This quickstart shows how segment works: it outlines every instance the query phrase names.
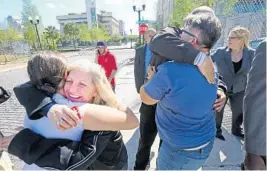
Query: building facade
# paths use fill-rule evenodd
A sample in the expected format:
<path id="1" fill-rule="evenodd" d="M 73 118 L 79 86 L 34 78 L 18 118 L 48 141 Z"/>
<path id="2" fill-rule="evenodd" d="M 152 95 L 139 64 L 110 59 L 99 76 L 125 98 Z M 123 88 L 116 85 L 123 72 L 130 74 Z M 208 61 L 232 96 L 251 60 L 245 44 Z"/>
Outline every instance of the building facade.
<path id="1" fill-rule="evenodd" d="M 86 11 L 87 23 L 88 29 L 92 28 L 93 27 L 97 27 L 98 22 L 97 24 L 98 18 L 97 20 L 96 4 L 96 0 L 85 0 L 86 7 Z"/>
<path id="2" fill-rule="evenodd" d="M 93 27 L 97 27 L 100 25 L 104 27 L 107 32 L 109 36 L 122 35 L 126 34 L 125 33 L 125 25 L 123 21 L 119 21 L 113 17 L 112 12 L 108 12 L 104 11 L 96 12 L 96 0 L 85 0 L 86 8 L 86 12 L 84 13 L 78 14 L 74 13 L 70 13 L 67 15 L 58 16 L 56 17 L 60 26 L 60 33 L 64 33 L 64 25 L 69 22 L 73 22 L 79 25 L 82 24 L 87 24 L 89 30 Z"/>
<path id="3" fill-rule="evenodd" d="M 64 26 L 66 23 L 73 22 L 79 25 L 83 24 L 87 24 L 87 14 L 85 13 L 78 14 L 74 13 L 70 13 L 67 15 L 57 16 L 56 19 L 57 19 L 59 24 L 60 24 L 60 33 L 63 34 L 64 32 Z"/>
<path id="4" fill-rule="evenodd" d="M 108 34 L 109 35 L 111 36 L 120 35 L 119 22 L 118 20 L 113 17 L 112 12 L 101 11 L 99 15 L 98 14 L 99 19 L 99 23 L 100 21 L 101 25 L 103 25 L 106 30 Z"/>
<path id="5" fill-rule="evenodd" d="M 23 32 L 22 26 L 21 23 L 21 19 L 18 17 L 9 16 L 6 18 L 7 24 L 7 26 L 10 26 L 16 29 L 19 33 L 20 34 L 24 33 Z"/>
<path id="6" fill-rule="evenodd" d="M 125 35 L 126 37 L 125 28 L 125 24 L 123 20 L 119 20 L 119 29 L 120 35 L 124 37 Z"/>
<path id="7" fill-rule="evenodd" d="M 159 25 L 159 27 L 164 28 L 162 27 L 167 27 L 170 21 L 170 18 L 174 10 L 175 0 L 158 0 L 157 3 L 157 21 Z"/>

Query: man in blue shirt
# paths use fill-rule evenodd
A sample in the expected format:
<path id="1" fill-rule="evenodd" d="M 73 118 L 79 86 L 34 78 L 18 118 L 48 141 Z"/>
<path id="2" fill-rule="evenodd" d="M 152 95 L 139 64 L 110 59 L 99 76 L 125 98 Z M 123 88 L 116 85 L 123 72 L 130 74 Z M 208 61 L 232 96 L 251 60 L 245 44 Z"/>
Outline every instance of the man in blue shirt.
<path id="1" fill-rule="evenodd" d="M 210 84 L 201 73 L 196 66 L 169 61 L 164 63 L 158 67 L 158 71 L 154 76 L 150 76 L 148 83 L 141 87 L 140 91 L 140 95 L 143 102 L 148 105 L 152 105 L 157 103 L 156 118 L 156 123 L 162 143 L 157 161 L 157 170 L 196 170 L 200 169 L 208 157 L 212 149 L 216 131 L 213 107 L 216 97 L 218 81 L 217 72 L 215 72 L 215 84 Z M 190 14 L 185 20 L 186 26 L 182 29 L 181 38 L 185 41 L 192 44 L 194 48 L 199 50 L 204 53 L 209 54 L 210 49 L 215 43 L 217 30 L 221 27 L 220 22 L 216 16 L 205 13 L 196 15 Z"/>

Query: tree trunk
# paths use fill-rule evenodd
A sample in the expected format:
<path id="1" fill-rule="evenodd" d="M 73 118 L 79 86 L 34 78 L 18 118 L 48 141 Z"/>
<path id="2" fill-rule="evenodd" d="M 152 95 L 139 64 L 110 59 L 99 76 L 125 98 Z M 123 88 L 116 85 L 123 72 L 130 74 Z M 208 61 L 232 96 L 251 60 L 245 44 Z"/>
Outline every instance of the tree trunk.
<path id="1" fill-rule="evenodd" d="M 53 40 L 53 50 L 56 50 L 55 44 L 55 40 Z"/>
<path id="2" fill-rule="evenodd" d="M 76 50 L 76 46 L 75 39 L 73 39 L 74 50 Z"/>

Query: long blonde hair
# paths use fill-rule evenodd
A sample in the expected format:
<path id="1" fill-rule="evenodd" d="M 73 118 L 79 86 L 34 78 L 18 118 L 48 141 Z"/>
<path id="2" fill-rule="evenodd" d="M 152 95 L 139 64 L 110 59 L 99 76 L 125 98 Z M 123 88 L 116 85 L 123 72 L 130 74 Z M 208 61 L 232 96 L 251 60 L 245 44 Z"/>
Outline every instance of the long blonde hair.
<path id="1" fill-rule="evenodd" d="M 250 32 L 247 28 L 240 26 L 236 26 L 238 27 L 234 27 L 230 32 L 230 35 L 233 35 L 242 39 L 244 44 L 244 46 L 243 44 L 244 48 L 248 48 L 249 46 L 249 42 Z"/>
<path id="2" fill-rule="evenodd" d="M 76 69 L 80 69 L 84 70 L 88 72 L 92 78 L 96 88 L 97 92 L 97 94 L 93 101 L 94 104 L 103 104 L 103 101 L 106 106 L 116 107 L 117 109 L 118 105 L 118 102 L 115 94 L 112 89 L 111 85 L 106 76 L 105 73 L 104 69 L 99 65 L 95 63 L 93 63 L 88 60 L 78 60 L 68 66 L 67 72 L 69 73 L 71 70 Z"/>

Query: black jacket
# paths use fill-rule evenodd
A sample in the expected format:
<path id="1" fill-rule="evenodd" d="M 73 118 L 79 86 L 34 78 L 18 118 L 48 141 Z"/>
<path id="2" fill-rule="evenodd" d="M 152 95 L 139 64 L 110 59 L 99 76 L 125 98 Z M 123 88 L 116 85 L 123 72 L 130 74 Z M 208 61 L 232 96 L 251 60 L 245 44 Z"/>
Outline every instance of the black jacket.
<path id="1" fill-rule="evenodd" d="M 33 132 L 28 129 L 24 129 L 17 134 L 11 142 L 8 149 L 9 153 L 18 157 L 26 163 L 29 164 L 35 164 L 41 167 L 49 170 L 53 169 L 66 170 L 119 170 L 124 168 L 127 164 L 127 153 L 126 148 L 123 142 L 121 133 L 117 131 L 113 132 L 103 131 L 85 131 L 80 142 L 70 141 L 72 140 L 52 139 L 46 139 L 42 136 Z"/>
<path id="2" fill-rule="evenodd" d="M 35 133 L 28 129 L 21 130 L 11 142 L 8 149 L 9 153 L 15 155 L 28 164 L 35 164 L 41 167 L 48 169 L 73 170 L 118 170 L 126 168 L 128 159 L 127 151 L 120 132 L 118 131 L 84 131 L 82 138 L 80 142 L 62 139 L 47 139 L 40 135 Z M 29 83 L 25 83 L 25 84 L 17 86 L 14 89 L 15 94 L 21 104 L 25 107 L 29 117 L 35 119 L 45 117 L 38 113 L 43 107 L 51 103 L 51 98 L 44 93 L 38 90 L 32 85 Z"/>

